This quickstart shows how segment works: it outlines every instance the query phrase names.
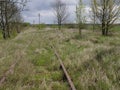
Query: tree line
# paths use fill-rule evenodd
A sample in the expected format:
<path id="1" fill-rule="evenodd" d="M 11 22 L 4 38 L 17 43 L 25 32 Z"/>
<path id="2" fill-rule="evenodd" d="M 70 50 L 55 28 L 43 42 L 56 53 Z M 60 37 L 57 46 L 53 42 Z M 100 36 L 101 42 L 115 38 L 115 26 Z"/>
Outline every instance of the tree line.
<path id="1" fill-rule="evenodd" d="M 22 21 L 22 18 L 21 11 L 23 11 L 25 5 L 27 1 L 28 0 L 0 0 L 0 29 L 2 30 L 2 34 L 4 39 L 10 38 L 11 33 L 13 29 L 17 29 L 16 30 L 19 34 L 20 31 L 19 30 L 20 26 L 19 26 Z"/>
<path id="2" fill-rule="evenodd" d="M 90 0 L 91 4 L 90 3 L 90 8 L 92 13 L 90 13 L 91 17 L 91 19 L 94 23 L 93 22 L 93 26 L 98 25 L 100 30 L 101 30 L 102 35 L 108 35 L 109 31 L 113 26 L 119 19 L 120 15 L 120 0 Z M 6 39 L 10 37 L 11 36 L 11 32 L 15 29 L 18 34 L 20 31 L 20 26 L 23 20 L 21 13 L 24 9 L 25 6 L 27 2 L 27 0 L 0 0 L 0 29 L 2 32 L 3 38 Z M 68 8 L 67 4 L 61 0 L 54 0 L 54 1 L 51 6 L 52 6 L 54 13 L 54 14 L 56 18 L 56 22 L 58 25 L 59 30 L 61 30 L 61 26 L 66 22 L 70 14 Z M 85 24 L 86 24 L 87 18 L 85 14 L 85 6 L 83 2 L 83 0 L 78 0 L 78 2 L 76 6 L 76 12 L 75 10 L 76 18 L 76 23 L 79 30 L 79 33 L 81 37 L 82 31 L 82 30 Z M 93 29 L 95 29 L 94 26 Z"/>
<path id="3" fill-rule="evenodd" d="M 95 29 L 94 26 L 98 24 L 100 31 L 101 29 L 102 35 L 107 36 L 109 31 L 113 26 L 116 22 L 117 21 L 119 21 L 120 13 L 120 0 L 90 0 L 91 4 L 90 6 L 92 14 L 91 12 L 90 16 L 91 14 L 91 19 L 93 22 L 93 29 Z M 55 1 L 52 5 L 53 11 L 54 9 L 54 14 L 56 18 L 56 21 L 58 25 L 59 29 L 61 29 L 61 25 L 64 24 L 64 23 L 67 19 L 69 15 L 68 8 L 67 9 L 67 4 L 61 0 L 55 0 Z M 78 0 L 78 2 L 76 6 L 76 22 L 78 26 L 80 36 L 82 32 L 81 30 L 83 29 L 83 28 L 87 20 L 87 17 L 85 15 L 85 6 L 83 2 L 83 0 Z"/>

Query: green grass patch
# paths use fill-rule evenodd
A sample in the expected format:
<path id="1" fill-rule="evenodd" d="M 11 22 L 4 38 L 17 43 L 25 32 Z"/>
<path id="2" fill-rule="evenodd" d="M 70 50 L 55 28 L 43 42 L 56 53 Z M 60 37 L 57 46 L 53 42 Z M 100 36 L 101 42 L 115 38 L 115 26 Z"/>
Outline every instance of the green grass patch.
<path id="1" fill-rule="evenodd" d="M 76 45 L 69 42 L 65 42 L 64 45 L 65 46 L 61 49 L 65 51 L 62 53 L 61 54 L 63 60 L 65 60 L 67 56 L 71 55 L 70 54 L 82 51 L 85 47 L 86 46 L 79 46 L 79 47 Z"/>
<path id="2" fill-rule="evenodd" d="M 0 29 L 0 40 L 3 39 L 2 32 Z"/>
<path id="3" fill-rule="evenodd" d="M 33 61 L 34 65 L 39 66 L 46 66 L 52 63 L 52 62 L 54 55 L 53 51 L 49 49 L 47 50 L 45 51 L 47 52 L 44 52 L 36 56 Z"/>
<path id="4" fill-rule="evenodd" d="M 69 90 L 70 89 L 66 83 L 63 84 L 56 82 L 54 84 L 53 82 L 52 89 L 53 90 Z"/>
<path id="5" fill-rule="evenodd" d="M 120 25 L 115 25 L 111 30 L 114 32 L 115 31 L 120 31 Z"/>
<path id="6" fill-rule="evenodd" d="M 47 27 L 46 26 L 45 24 L 39 24 L 35 26 L 37 27 L 37 28 L 41 30 L 42 30 Z"/>
<path id="7" fill-rule="evenodd" d="M 53 82 L 54 81 L 62 81 L 63 79 L 63 72 L 61 71 L 56 71 L 51 74 Z"/>

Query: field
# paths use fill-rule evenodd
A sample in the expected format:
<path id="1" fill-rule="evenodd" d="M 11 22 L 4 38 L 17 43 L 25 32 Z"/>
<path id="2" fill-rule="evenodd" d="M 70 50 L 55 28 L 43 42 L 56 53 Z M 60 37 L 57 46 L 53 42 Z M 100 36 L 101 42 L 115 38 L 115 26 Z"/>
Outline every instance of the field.
<path id="1" fill-rule="evenodd" d="M 92 30 L 84 30 L 83 29 L 82 34 L 81 38 L 78 34 L 78 30 L 76 29 L 63 29 L 60 31 L 50 28 L 42 30 L 39 30 L 35 28 L 30 28 L 22 32 L 14 38 L 7 40 L 0 39 L 0 81 L 4 76 L 5 78 L 4 82 L 0 83 L 0 90 L 70 90 L 68 83 L 64 78 L 63 72 L 60 68 L 60 64 L 56 57 L 54 53 L 54 51 L 51 47 L 51 44 L 54 45 L 60 56 L 69 74 L 70 75 L 77 90 L 120 90 L 120 31 L 115 28 L 114 27 L 115 30 L 112 35 L 108 36 L 102 36 L 100 32 L 98 31 L 93 32 Z M 8 72 L 10 73 L 5 73 Z"/>

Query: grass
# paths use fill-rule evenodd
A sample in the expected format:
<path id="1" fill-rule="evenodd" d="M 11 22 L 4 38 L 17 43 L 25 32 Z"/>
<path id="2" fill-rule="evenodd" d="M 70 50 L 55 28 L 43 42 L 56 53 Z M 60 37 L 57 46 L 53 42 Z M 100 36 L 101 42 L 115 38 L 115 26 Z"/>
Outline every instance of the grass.
<path id="1" fill-rule="evenodd" d="M 14 30 L 10 33 L 10 37 L 12 37 L 8 39 L 11 39 L 15 38 L 18 34 L 15 30 Z M 2 40 L 3 39 L 2 30 L 0 30 L 0 40 Z"/>
<path id="2" fill-rule="evenodd" d="M 112 31 L 120 31 L 120 26 L 119 25 L 115 25 L 112 29 Z"/>
<path id="3" fill-rule="evenodd" d="M 2 33 L 0 29 L 0 39 L 2 39 Z"/>
<path id="4" fill-rule="evenodd" d="M 67 29 L 60 31 L 52 31 L 42 32 L 36 33 L 39 31 L 33 28 L 29 28 L 31 29 L 26 30 L 18 35 L 18 36 L 12 39 L 6 41 L 1 39 L 0 42 L 0 69 L 1 67 L 0 74 L 0 79 L 6 70 L 8 70 L 9 66 L 17 60 L 19 60 L 19 63 L 15 66 L 14 73 L 8 76 L 6 80 L 2 86 L 1 85 L 0 90 L 69 90 L 69 86 L 65 79 L 64 78 L 63 72 L 60 70 L 60 66 L 59 62 L 55 56 L 54 53 L 53 49 L 50 47 L 50 43 L 53 43 L 55 47 L 59 53 L 67 70 L 70 75 L 77 90 L 119 90 L 120 88 L 120 54 L 120 31 L 115 31 L 112 36 L 104 37 L 100 35 L 100 33 L 87 30 L 83 30 L 82 33 L 82 37 L 79 37 L 78 32 L 78 30 L 74 29 Z M 31 44 L 28 46 L 29 42 Z"/>

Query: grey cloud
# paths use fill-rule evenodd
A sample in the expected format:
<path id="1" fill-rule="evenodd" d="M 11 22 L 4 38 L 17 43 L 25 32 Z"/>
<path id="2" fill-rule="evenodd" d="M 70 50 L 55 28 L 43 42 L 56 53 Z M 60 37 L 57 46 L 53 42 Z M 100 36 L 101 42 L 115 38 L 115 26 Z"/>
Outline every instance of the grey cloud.
<path id="1" fill-rule="evenodd" d="M 48 11 L 49 12 L 53 13 L 52 12 L 51 4 L 56 0 L 32 0 L 27 4 L 26 8 L 30 9 L 27 11 L 25 11 L 22 13 L 24 18 L 26 22 L 31 22 L 32 24 L 33 20 L 35 20 L 37 24 L 38 20 L 38 13 L 43 12 L 48 13 L 48 15 L 42 16 L 41 17 L 41 22 L 46 23 L 53 23 L 54 21 L 54 16 L 53 15 L 49 15 Z M 69 10 L 71 22 L 73 22 L 75 19 L 75 5 L 78 3 L 76 1 L 78 0 L 61 0 L 67 3 L 66 4 L 69 6 Z M 85 4 L 89 7 L 90 0 L 83 0 Z"/>

